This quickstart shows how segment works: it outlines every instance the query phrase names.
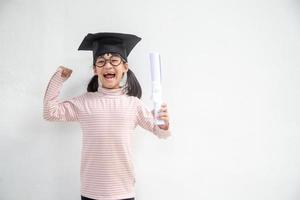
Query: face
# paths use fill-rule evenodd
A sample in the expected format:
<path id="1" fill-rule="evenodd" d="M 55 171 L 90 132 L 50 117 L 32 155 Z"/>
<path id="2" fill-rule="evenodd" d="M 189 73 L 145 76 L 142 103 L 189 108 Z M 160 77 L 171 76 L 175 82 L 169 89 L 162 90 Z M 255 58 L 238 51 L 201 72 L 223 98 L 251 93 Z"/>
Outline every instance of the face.
<path id="1" fill-rule="evenodd" d="M 111 89 L 115 89 L 119 88 L 120 83 L 122 79 L 123 74 L 127 73 L 128 69 L 128 64 L 124 62 L 122 58 L 117 54 L 105 53 L 107 54 L 100 55 L 96 60 L 96 62 L 93 68 L 94 68 L 94 75 L 98 75 L 98 79 L 101 83 L 103 88 Z M 109 61 L 110 59 L 111 63 Z"/>

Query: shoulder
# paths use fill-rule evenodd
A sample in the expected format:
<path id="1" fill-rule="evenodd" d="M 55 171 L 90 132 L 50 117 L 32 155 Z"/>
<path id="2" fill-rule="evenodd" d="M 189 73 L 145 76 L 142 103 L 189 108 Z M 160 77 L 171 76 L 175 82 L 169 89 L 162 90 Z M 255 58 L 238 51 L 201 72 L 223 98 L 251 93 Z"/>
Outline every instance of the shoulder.
<path id="1" fill-rule="evenodd" d="M 133 97 L 133 99 L 138 110 L 148 111 L 151 112 L 151 108 L 141 99 L 140 99 L 137 97 Z"/>
<path id="2" fill-rule="evenodd" d="M 87 94 L 91 92 L 85 92 L 83 93 L 82 93 L 71 98 L 71 100 L 78 102 L 82 101 L 87 98 L 88 98 L 89 94 Z"/>
<path id="3" fill-rule="evenodd" d="M 137 97 L 133 96 L 128 96 L 129 99 L 133 101 L 136 105 L 139 105 L 143 103 L 142 100 Z"/>

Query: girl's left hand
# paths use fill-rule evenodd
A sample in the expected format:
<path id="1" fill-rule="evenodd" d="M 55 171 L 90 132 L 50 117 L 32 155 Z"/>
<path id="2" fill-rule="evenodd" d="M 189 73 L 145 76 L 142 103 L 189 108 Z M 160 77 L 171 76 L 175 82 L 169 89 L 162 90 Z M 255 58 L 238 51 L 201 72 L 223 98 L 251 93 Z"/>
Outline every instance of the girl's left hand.
<path id="1" fill-rule="evenodd" d="M 170 129 L 169 128 L 169 116 L 167 108 L 167 104 L 165 103 L 164 102 L 161 106 L 160 111 L 159 109 L 159 114 L 158 118 L 159 120 L 163 120 L 165 124 L 163 125 L 159 125 L 158 124 L 159 128 L 166 130 Z"/>

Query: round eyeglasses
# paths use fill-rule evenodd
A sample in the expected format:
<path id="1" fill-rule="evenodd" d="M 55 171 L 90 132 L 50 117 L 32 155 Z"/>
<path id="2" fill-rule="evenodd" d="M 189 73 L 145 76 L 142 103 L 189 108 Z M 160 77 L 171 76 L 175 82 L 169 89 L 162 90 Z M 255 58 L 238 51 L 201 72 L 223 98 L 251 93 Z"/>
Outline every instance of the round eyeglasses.
<path id="1" fill-rule="evenodd" d="M 96 61 L 95 65 L 98 67 L 103 67 L 106 63 L 108 60 L 110 64 L 115 67 L 119 65 L 120 65 L 121 61 L 122 63 L 122 59 L 121 57 L 117 55 L 114 55 L 112 56 L 108 59 L 102 58 L 104 57 L 99 57 Z"/>

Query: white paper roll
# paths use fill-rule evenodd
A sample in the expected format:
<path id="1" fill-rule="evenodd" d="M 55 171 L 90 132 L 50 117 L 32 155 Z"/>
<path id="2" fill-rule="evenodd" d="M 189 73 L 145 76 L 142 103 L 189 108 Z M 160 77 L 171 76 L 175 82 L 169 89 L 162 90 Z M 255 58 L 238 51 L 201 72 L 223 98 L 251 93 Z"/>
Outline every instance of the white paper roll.
<path id="1" fill-rule="evenodd" d="M 152 82 L 161 82 L 161 67 L 160 58 L 160 54 L 156 52 L 154 52 L 149 54 L 150 56 L 151 73 L 151 78 Z"/>
<path id="2" fill-rule="evenodd" d="M 162 120 L 158 120 L 157 118 L 159 109 L 160 109 L 162 102 L 162 95 L 161 78 L 162 80 L 161 73 L 161 67 L 160 54 L 156 52 L 151 52 L 150 54 L 149 52 L 150 60 L 150 66 L 152 86 L 152 99 L 154 104 L 155 118 L 156 118 L 155 123 L 158 125 L 163 125 L 164 123 L 164 121 Z"/>

